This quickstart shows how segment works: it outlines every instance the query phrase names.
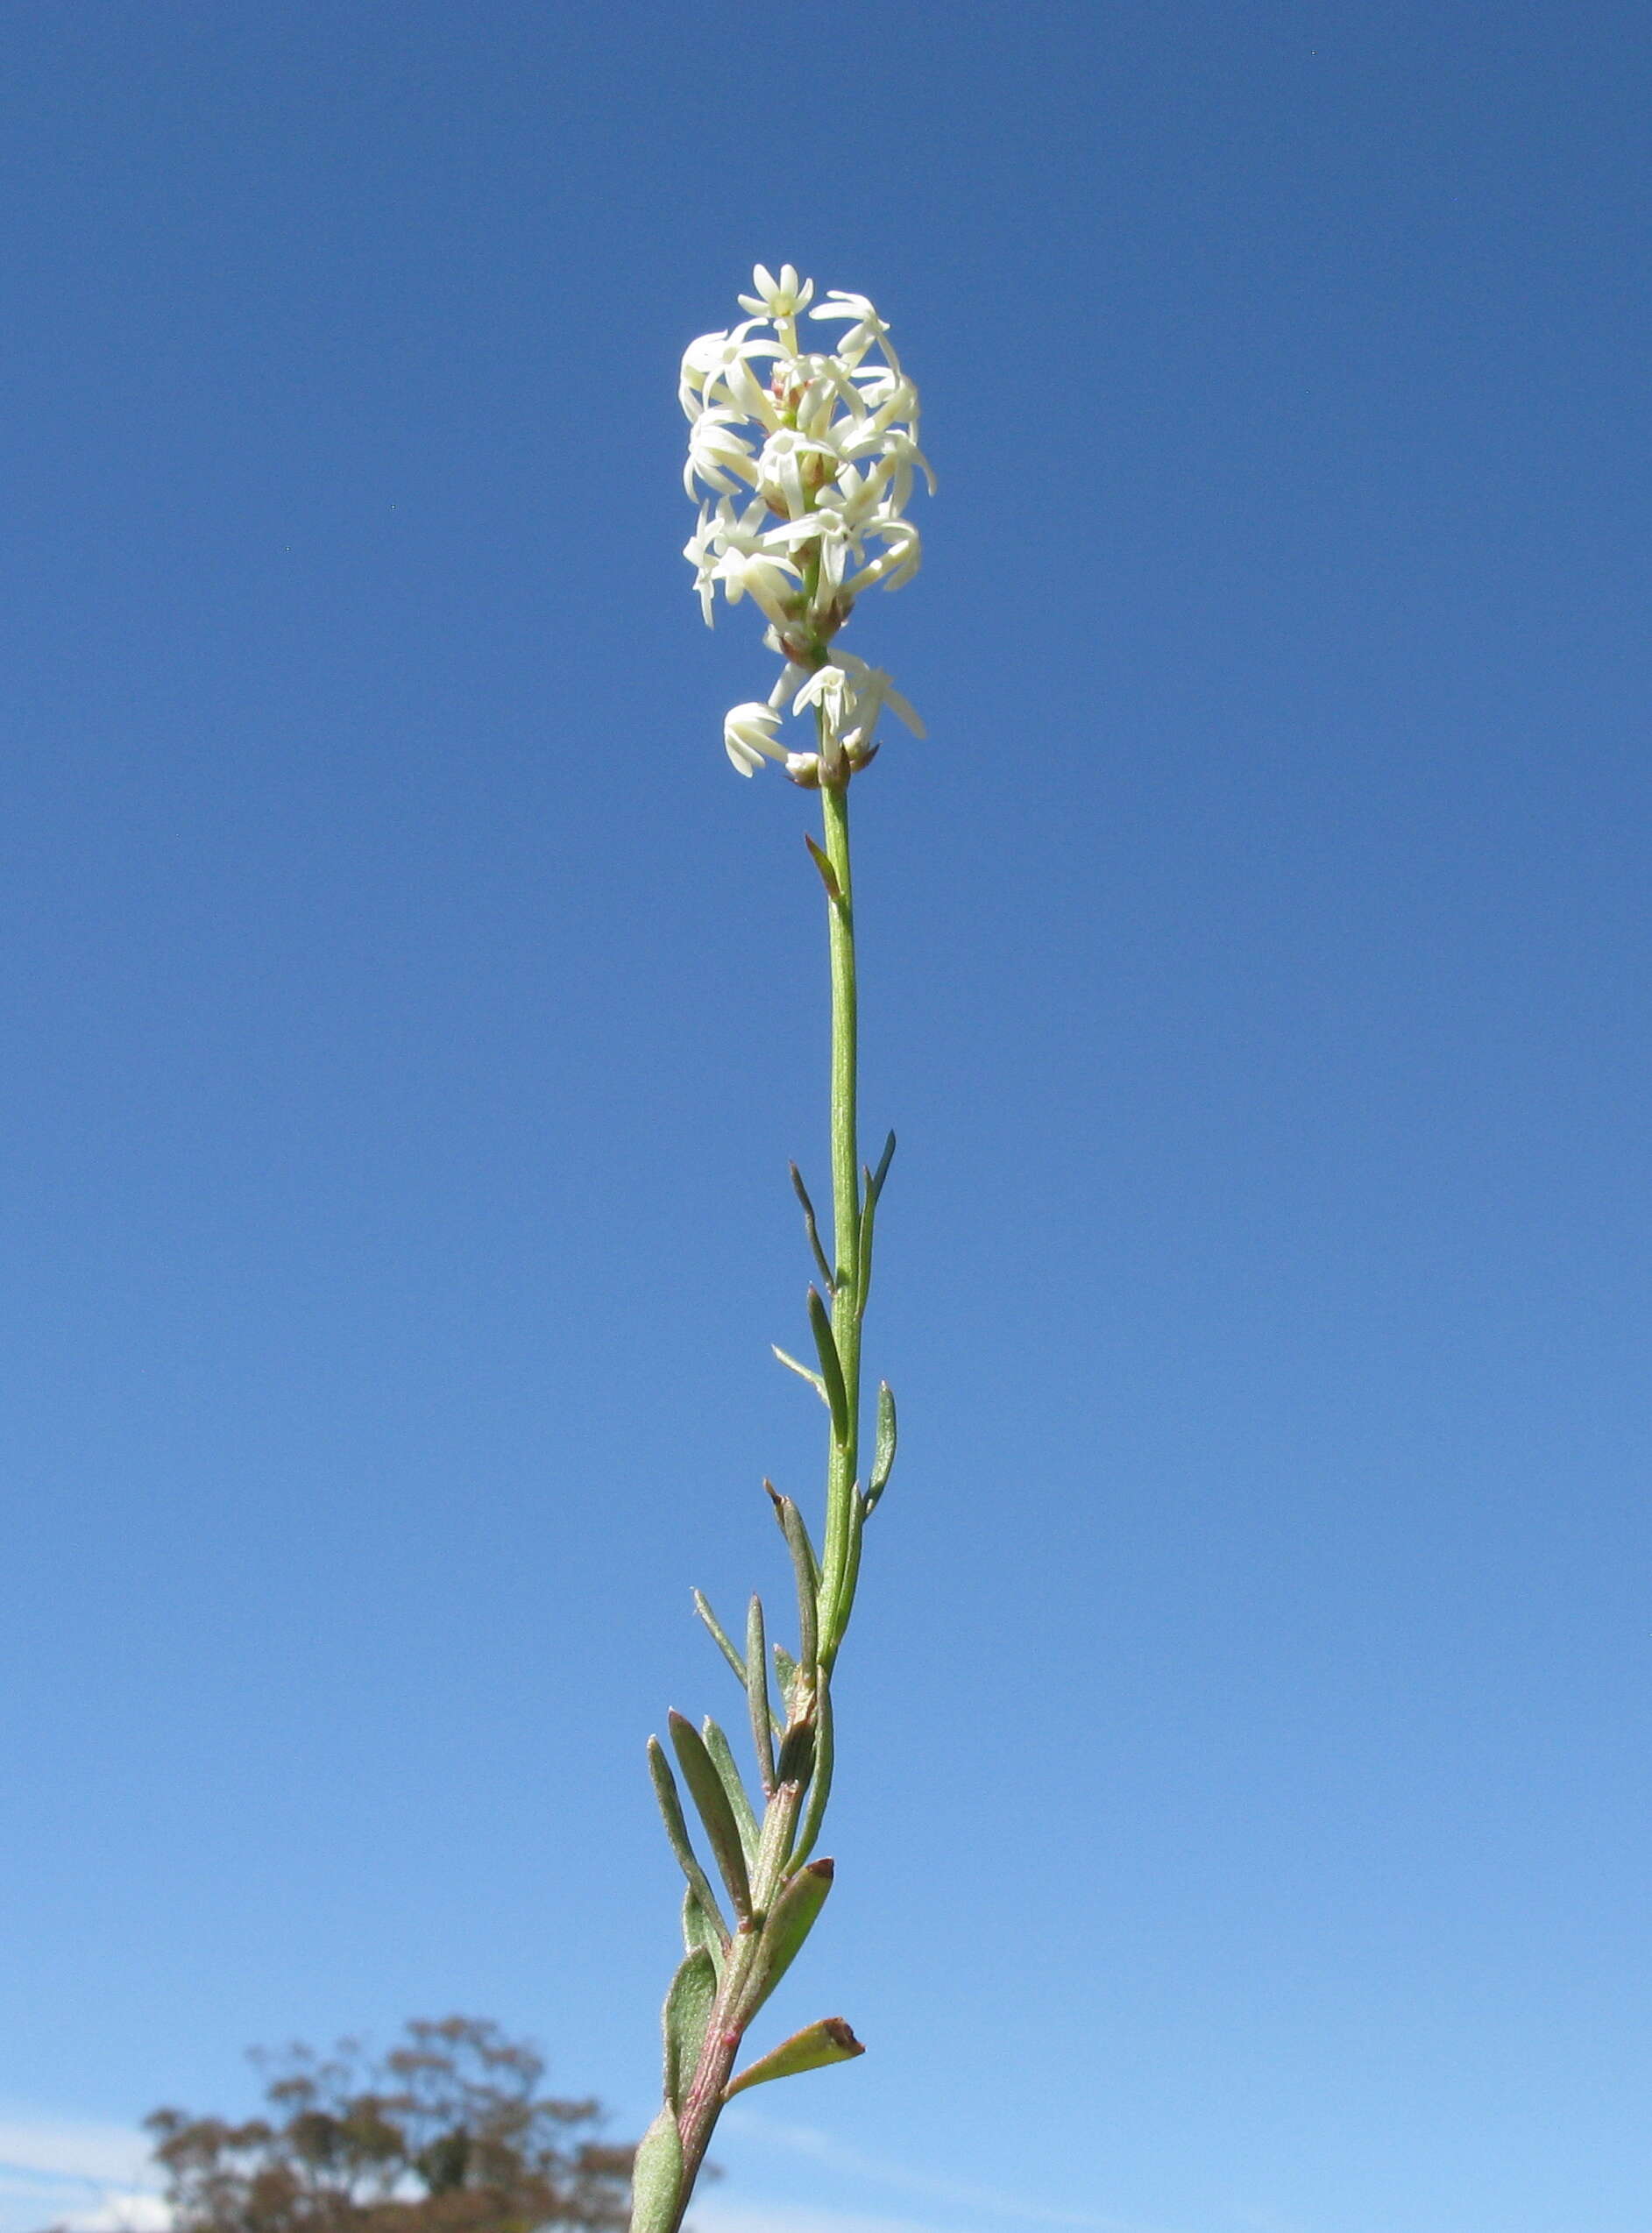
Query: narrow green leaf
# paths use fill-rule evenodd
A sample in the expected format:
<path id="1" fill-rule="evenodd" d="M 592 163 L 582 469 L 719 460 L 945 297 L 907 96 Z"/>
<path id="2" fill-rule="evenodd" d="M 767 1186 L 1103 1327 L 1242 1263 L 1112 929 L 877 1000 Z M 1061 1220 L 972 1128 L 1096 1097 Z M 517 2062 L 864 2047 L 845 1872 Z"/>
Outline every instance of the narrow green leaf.
<path id="1" fill-rule="evenodd" d="M 793 1549 L 794 1564 L 801 1561 L 812 1585 L 812 1594 L 818 1595 L 821 1563 L 796 1499 L 782 1498 L 778 1518 L 789 1548 Z"/>
<path id="2" fill-rule="evenodd" d="M 808 1315 L 820 1363 L 822 1388 L 832 1416 L 833 1437 L 840 1448 L 847 1448 L 850 1434 L 848 1403 L 841 1367 L 827 1309 L 819 1294 L 812 1285 L 808 1292 Z"/>
<path id="3" fill-rule="evenodd" d="M 789 1166 L 792 1183 L 803 1209 L 806 1233 L 815 1261 L 828 1291 L 834 1287 L 833 1273 L 820 1239 L 815 1211 L 798 1165 L 793 1161 Z"/>
<path id="4" fill-rule="evenodd" d="M 782 1786 L 766 1812 L 757 1865 L 753 1871 L 754 1892 L 757 1901 L 755 1921 L 760 1929 L 788 1874 L 788 1847 L 795 1841 L 791 1833 L 796 1820 L 796 1790 Z M 749 1937 L 741 1946 L 743 1953 L 749 1946 Z"/>
<path id="5" fill-rule="evenodd" d="M 863 1317 L 869 1295 L 872 1273 L 876 1212 L 896 1144 L 891 1131 L 876 1171 L 863 1166 L 863 1199 L 859 1224 L 858 1289 L 854 1301 L 857 1317 Z"/>
<path id="6" fill-rule="evenodd" d="M 776 1642 L 771 1648 L 782 1696 L 790 1709 L 791 1693 L 798 1671 L 798 1663 L 782 1644 Z"/>
<path id="7" fill-rule="evenodd" d="M 897 1450 L 897 1419 L 895 1401 L 888 1382 L 879 1382 L 874 1462 L 863 1507 L 869 1515 L 883 1493 L 890 1477 Z"/>
<path id="8" fill-rule="evenodd" d="M 673 1976 L 663 2010 L 665 2100 L 672 2110 L 680 2111 L 697 2068 L 717 1990 L 716 1967 L 709 1953 L 702 1947 L 689 1953 Z"/>
<path id="9" fill-rule="evenodd" d="M 692 1888 L 688 1886 L 684 1892 L 682 1917 L 682 1927 L 685 1950 L 691 1953 L 703 1946 L 711 1956 L 720 1977 L 724 1960 L 725 1945 L 713 1918 L 707 1914 Z"/>
<path id="10" fill-rule="evenodd" d="M 871 1168 L 862 1166 L 861 1175 L 863 1185 L 862 1203 L 859 1218 L 858 1284 L 854 1300 L 856 1318 L 864 1318 L 871 1285 L 877 1195 L 873 1187 Z"/>
<path id="11" fill-rule="evenodd" d="M 801 1664 L 812 1669 L 817 1653 L 818 1599 L 819 1578 L 819 1564 L 800 1511 L 795 1501 L 776 1491 L 771 1483 L 765 1482 L 792 1560 L 799 1611 L 799 1655 Z"/>
<path id="12" fill-rule="evenodd" d="M 725 2088 L 722 2098 L 726 2104 L 738 2094 L 760 2084 L 821 2068 L 860 2056 L 866 2051 L 844 2018 L 830 2017 L 818 2021 L 787 2039 L 736 2076 Z"/>
<path id="13" fill-rule="evenodd" d="M 692 1592 L 696 1611 L 744 1688 L 747 1676 L 744 1660 L 717 1620 L 707 1600 L 697 1588 Z"/>
<path id="14" fill-rule="evenodd" d="M 858 1284 L 854 1303 L 856 1320 L 863 1319 L 869 1301 L 872 1275 L 876 1209 L 895 1147 L 895 1136 L 891 1131 L 876 1170 L 862 1166 L 863 1193 L 858 1226 L 859 1244 L 857 1273 Z"/>
<path id="15" fill-rule="evenodd" d="M 755 1856 L 760 1833 L 758 1823 L 727 1737 L 717 1722 L 706 1716 L 702 1724 L 701 1733 L 706 1749 L 719 1774 L 738 1825 L 748 1872 Z"/>
<path id="16" fill-rule="evenodd" d="M 795 1783 L 800 1786 L 806 1784 L 812 1769 L 815 1753 L 815 1736 L 812 1720 L 805 1719 L 791 1723 L 786 1730 L 779 1751 L 776 1776 L 778 1783 Z"/>
<path id="17" fill-rule="evenodd" d="M 852 1613 L 861 1559 L 866 1514 L 865 1499 L 858 1480 L 851 1485 L 849 1498 L 849 1525 L 847 1549 L 836 1600 L 826 1618 L 822 1620 L 821 1655 L 829 1663 L 833 1663 Z"/>
<path id="18" fill-rule="evenodd" d="M 754 1593 L 748 1607 L 747 1638 L 748 1696 L 748 1715 L 762 1789 L 767 1798 L 775 1789 L 775 1762 L 773 1744 L 774 1717 L 768 1691 L 768 1656 L 761 1599 Z"/>
<path id="19" fill-rule="evenodd" d="M 649 1763 L 656 1798 L 672 1850 L 698 1903 L 714 1925 L 725 1946 L 732 1936 L 710 1883 L 692 1849 L 671 1768 L 656 1737 L 649 1740 Z"/>
<path id="20" fill-rule="evenodd" d="M 818 1373 L 775 1344 L 771 1344 L 772 1352 L 781 1363 L 811 1385 L 830 1410 L 831 1402 L 826 1380 Z"/>
<path id="21" fill-rule="evenodd" d="M 834 905 L 841 905 L 842 894 L 836 872 L 827 855 L 810 833 L 805 833 L 805 841 L 820 875 L 829 899 Z"/>
<path id="22" fill-rule="evenodd" d="M 684 2166 L 681 2142 L 674 2113 L 668 2104 L 660 2110 L 638 2147 L 633 2171 L 633 2199 L 630 2233 L 670 2233 L 678 2215 Z"/>
<path id="23" fill-rule="evenodd" d="M 744 1920 L 751 1912 L 749 1883 L 737 1822 L 721 1780 L 697 1728 L 684 1717 L 673 1710 L 667 1718 L 679 1766 L 697 1808 L 737 1917 Z"/>
<path id="24" fill-rule="evenodd" d="M 818 1687 L 815 1703 L 816 1743 L 812 1782 L 801 1824 L 787 1866 L 795 1868 L 808 1859 L 819 1837 L 832 1786 L 834 1763 L 834 1722 L 829 1683 L 823 1679 Z"/>
<path id="25" fill-rule="evenodd" d="M 734 2020 L 742 2031 L 785 1974 L 818 1918 L 832 1885 L 834 1863 L 824 1857 L 795 1872 L 782 1888 L 764 1923 L 748 1991 Z"/>

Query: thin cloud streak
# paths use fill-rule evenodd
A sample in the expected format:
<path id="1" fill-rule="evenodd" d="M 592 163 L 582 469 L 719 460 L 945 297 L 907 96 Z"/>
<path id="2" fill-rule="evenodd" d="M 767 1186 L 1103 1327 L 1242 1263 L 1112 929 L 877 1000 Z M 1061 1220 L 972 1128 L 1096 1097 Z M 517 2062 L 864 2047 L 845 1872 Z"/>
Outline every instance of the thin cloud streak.
<path id="1" fill-rule="evenodd" d="M 49 2179 L 61 2178 L 98 2183 L 113 2181 L 141 2187 L 150 2152 L 149 2144 L 139 2130 L 115 2123 L 15 2114 L 0 2117 L 0 2167 L 16 2173 Z"/>
<path id="2" fill-rule="evenodd" d="M 25 2112 L 0 2117 L 0 2233 L 25 2233 L 46 2222 L 70 2229 L 70 2233 L 162 2233 L 169 2222 L 165 2202 L 145 2179 L 151 2149 L 143 2133 L 131 2128 L 94 2121 L 38 2116 Z"/>
<path id="3" fill-rule="evenodd" d="M 1077 2233 L 1170 2233 L 1170 2229 L 1105 2213 L 1067 2210 L 867 2158 L 813 2128 L 784 2123 L 747 2112 L 735 2112 L 725 2120 L 726 2126 L 818 2161 L 834 2170 L 866 2178 L 925 2200 L 997 2215 L 1025 2223 L 1075 2229 Z M 833 2215 L 834 2223 L 850 2222 Z"/>
<path id="4" fill-rule="evenodd" d="M 945 2233 L 945 2229 L 922 2221 L 766 2202 L 732 2203 L 720 2201 L 693 2204 L 686 2233 Z"/>

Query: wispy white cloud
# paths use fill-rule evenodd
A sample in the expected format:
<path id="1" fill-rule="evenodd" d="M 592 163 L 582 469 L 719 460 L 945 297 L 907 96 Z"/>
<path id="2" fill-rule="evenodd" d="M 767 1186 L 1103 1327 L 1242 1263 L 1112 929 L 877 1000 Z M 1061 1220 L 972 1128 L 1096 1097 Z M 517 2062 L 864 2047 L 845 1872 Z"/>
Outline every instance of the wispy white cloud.
<path id="1" fill-rule="evenodd" d="M 151 2144 L 141 2130 L 115 2123 L 17 2115 L 0 2115 L 0 2165 L 27 2169 L 42 2176 L 145 2184 Z"/>
<path id="2" fill-rule="evenodd" d="M 172 2215 L 161 2196 L 151 2191 L 110 2189 L 93 2208 L 63 2211 L 53 2222 L 68 2233 L 168 2233 Z"/>
<path id="3" fill-rule="evenodd" d="M 688 2233 L 947 2233 L 947 2229 L 912 2219 L 798 2207 L 783 2202 L 735 2202 L 718 2198 L 695 2202 L 691 2208 Z"/>
<path id="4" fill-rule="evenodd" d="M 914 2198 L 1017 2223 L 1070 2229 L 1072 2233 L 1170 2233 L 1170 2229 L 1108 2213 L 1072 2210 L 868 2157 L 813 2128 L 783 2123 L 744 2109 L 727 2116 L 724 2125 L 762 2142 L 808 2158 L 831 2169 L 861 2178 Z M 783 2214 L 789 2233 L 932 2233 L 900 2219 L 857 2218 L 833 2212 L 802 2214 L 795 2229 L 791 2214 Z M 710 2201 L 695 2212 L 709 2233 L 720 2233 L 712 2220 L 713 2210 L 739 2207 Z M 781 2218 L 766 2212 L 765 2222 L 779 2227 Z M 727 2233 L 747 2233 L 747 2228 L 730 2225 Z M 819 2222 L 803 2224 L 802 2215 Z"/>
<path id="5" fill-rule="evenodd" d="M 138 2129 L 90 2120 L 62 2119 L 15 2111 L 0 2116 L 0 2233 L 32 2233 L 47 2225 L 72 2228 L 74 2233 L 165 2233 L 168 2214 L 150 2178 L 149 2142 Z"/>
<path id="6" fill-rule="evenodd" d="M 37 2233 L 46 2225 L 69 2228 L 69 2233 L 167 2233 L 167 2212 L 152 2179 L 148 2142 L 141 2131 L 120 2125 L 18 2114 L 0 2116 L 0 2233 Z M 730 2111 L 725 2125 L 757 2142 L 949 2212 L 960 2209 L 1010 2224 L 1067 2229 L 1067 2233 L 1170 2233 L 1168 2229 L 1106 2213 L 1069 2210 L 867 2156 L 818 2130 L 741 2110 Z M 727 2197 L 713 2191 L 691 2212 L 693 2233 L 956 2233 L 946 2215 L 866 2213 Z"/>

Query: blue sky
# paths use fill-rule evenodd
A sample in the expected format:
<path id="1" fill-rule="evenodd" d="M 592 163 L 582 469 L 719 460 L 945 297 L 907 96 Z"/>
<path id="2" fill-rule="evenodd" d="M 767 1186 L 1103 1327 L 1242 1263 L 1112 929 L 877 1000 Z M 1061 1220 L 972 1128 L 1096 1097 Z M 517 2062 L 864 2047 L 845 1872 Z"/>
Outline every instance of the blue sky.
<path id="1" fill-rule="evenodd" d="M 869 2045 L 854 2066 L 769 2091 L 730 2115 L 703 2233 L 1645 2233 L 1648 2153 L 1647 114 L 1651 43 L 1638 10 L 1543 7 L 105 6 L 12 9 L 0 93 L 4 259 L 4 1784 L 0 2174 L 7 2233 L 131 2185 L 136 2121 L 160 2102 L 238 2110 L 253 2097 L 243 2051 L 458 2009 L 533 2036 L 639 2130 L 656 2095 L 655 2010 L 675 1954 L 672 1872 L 641 1748 L 669 1706 L 723 1708 L 727 1680 L 687 1616 L 688 1593 L 784 1586 L 762 1474 L 813 1493 L 816 1421 L 767 1344 L 797 1345 L 807 1265 L 785 1179 L 824 1160 L 822 964 L 809 800 L 779 779 L 741 783 L 719 741 L 730 702 L 766 692 L 773 665 L 743 611 L 699 625 L 679 477 L 678 351 L 734 307 L 758 258 L 871 294 L 923 386 L 925 570 L 898 598 L 869 600 L 851 646 L 894 670 L 929 741 L 898 734 L 856 784 L 868 1106 L 901 1143 L 882 1219 L 869 1362 L 901 1399 L 903 1444 L 839 1684 L 838 1889 L 776 2024 L 841 2011 Z"/>

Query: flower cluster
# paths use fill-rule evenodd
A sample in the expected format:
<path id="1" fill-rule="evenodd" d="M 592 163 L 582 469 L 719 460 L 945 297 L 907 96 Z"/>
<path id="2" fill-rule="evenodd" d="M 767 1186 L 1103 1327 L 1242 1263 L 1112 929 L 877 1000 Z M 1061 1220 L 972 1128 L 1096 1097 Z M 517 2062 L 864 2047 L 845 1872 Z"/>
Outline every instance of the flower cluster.
<path id="1" fill-rule="evenodd" d="M 749 776 L 769 758 L 805 787 L 842 783 L 876 752 L 875 726 L 886 705 L 918 736 L 923 725 L 886 674 L 832 645 L 861 592 L 871 586 L 898 587 L 918 568 L 919 533 L 903 515 L 918 474 L 933 493 L 934 478 L 917 443 L 918 393 L 891 346 L 888 329 L 865 296 L 835 291 L 810 310 L 815 289 L 788 264 L 776 280 L 761 265 L 740 307 L 752 315 L 731 330 L 698 337 L 684 354 L 679 394 L 691 427 L 684 483 L 691 500 L 703 492 L 698 525 L 685 548 L 708 627 L 718 586 L 731 605 L 748 595 L 769 622 L 764 641 L 786 663 L 768 700 L 735 705 L 725 719 L 725 746 L 736 769 Z M 818 750 L 794 752 L 779 737 L 785 707 L 815 712 Z M 847 324 L 833 353 L 811 353 L 799 340 L 798 318 L 806 311 L 812 319 Z"/>

